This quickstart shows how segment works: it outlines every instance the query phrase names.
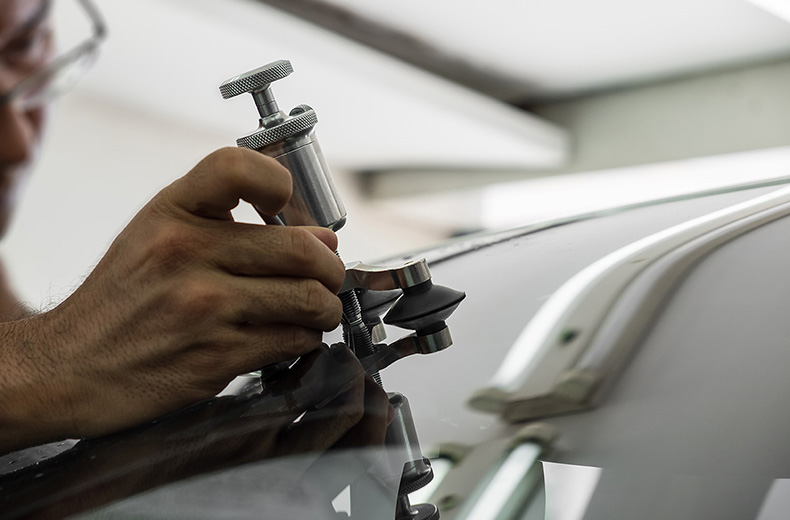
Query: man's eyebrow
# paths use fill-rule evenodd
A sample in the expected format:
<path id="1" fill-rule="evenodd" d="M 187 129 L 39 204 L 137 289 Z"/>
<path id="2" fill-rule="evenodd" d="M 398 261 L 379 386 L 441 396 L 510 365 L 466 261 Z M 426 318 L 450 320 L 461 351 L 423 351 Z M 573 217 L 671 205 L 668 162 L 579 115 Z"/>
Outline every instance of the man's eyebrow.
<path id="1" fill-rule="evenodd" d="M 51 0 L 42 0 L 38 9 L 17 27 L 14 32 L 19 33 L 25 32 L 35 28 L 41 24 L 49 16 L 51 9 Z"/>

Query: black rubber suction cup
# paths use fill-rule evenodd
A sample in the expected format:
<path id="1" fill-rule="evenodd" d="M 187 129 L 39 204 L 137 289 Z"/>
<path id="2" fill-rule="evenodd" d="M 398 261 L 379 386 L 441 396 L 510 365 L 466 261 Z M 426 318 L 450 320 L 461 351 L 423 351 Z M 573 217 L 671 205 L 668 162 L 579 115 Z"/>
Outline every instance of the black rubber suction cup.
<path id="1" fill-rule="evenodd" d="M 430 280 L 410 288 L 404 289 L 403 294 L 383 319 L 385 323 L 402 328 L 416 331 L 418 335 L 431 334 L 445 327 L 444 321 L 452 314 L 465 297 L 465 293 L 444 286 L 434 285 Z"/>
<path id="2" fill-rule="evenodd" d="M 401 289 L 393 289 L 395 290 L 383 291 L 357 290 L 357 295 L 362 313 L 363 321 L 367 322 L 375 319 L 386 312 L 402 294 Z"/>

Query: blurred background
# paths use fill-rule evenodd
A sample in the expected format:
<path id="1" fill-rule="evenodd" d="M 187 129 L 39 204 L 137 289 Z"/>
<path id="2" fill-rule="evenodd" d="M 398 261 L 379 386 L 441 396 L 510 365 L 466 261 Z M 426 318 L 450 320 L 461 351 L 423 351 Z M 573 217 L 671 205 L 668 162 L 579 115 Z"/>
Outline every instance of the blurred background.
<path id="1" fill-rule="evenodd" d="M 309 103 L 320 117 L 317 133 L 349 211 L 348 226 L 339 233 L 343 259 L 371 261 L 474 231 L 505 229 L 659 198 L 790 176 L 790 0 L 451 0 L 380 2 L 365 0 L 95 0 L 109 25 L 109 35 L 93 68 L 74 90 L 57 102 L 41 158 L 2 250 L 21 295 L 36 308 L 58 302 L 77 286 L 125 224 L 157 191 L 183 174 L 208 153 L 257 128 L 257 113 L 248 95 L 223 102 L 216 87 L 227 78 L 279 59 L 290 59 L 296 72 L 272 87 L 282 109 Z M 90 35 L 90 26 L 75 0 L 56 0 L 56 23 L 65 47 Z M 237 218 L 257 222 L 250 208 L 240 207 Z"/>

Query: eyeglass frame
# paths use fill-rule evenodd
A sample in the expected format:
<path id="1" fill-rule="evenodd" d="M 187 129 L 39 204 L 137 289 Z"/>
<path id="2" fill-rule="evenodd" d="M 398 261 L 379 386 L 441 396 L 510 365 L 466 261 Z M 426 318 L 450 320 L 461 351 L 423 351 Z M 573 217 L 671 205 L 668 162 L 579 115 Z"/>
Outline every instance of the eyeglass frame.
<path id="1" fill-rule="evenodd" d="M 92 24 L 92 35 L 86 40 L 64 53 L 58 56 L 45 66 L 20 81 L 6 92 L 0 94 L 0 105 L 12 102 L 29 88 L 55 76 L 64 69 L 82 58 L 95 54 L 99 46 L 107 36 L 107 26 L 99 10 L 92 0 L 76 0 L 83 8 Z"/>

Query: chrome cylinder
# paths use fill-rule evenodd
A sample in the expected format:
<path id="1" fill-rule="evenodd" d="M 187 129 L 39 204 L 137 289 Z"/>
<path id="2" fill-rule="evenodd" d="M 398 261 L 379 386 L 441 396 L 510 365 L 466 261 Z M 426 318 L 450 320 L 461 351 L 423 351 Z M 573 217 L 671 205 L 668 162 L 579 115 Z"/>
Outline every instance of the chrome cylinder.
<path id="1" fill-rule="evenodd" d="M 277 160 L 291 173 L 293 182 L 293 192 L 291 200 L 278 216 L 281 224 L 293 226 L 320 226 L 336 231 L 342 228 L 346 221 L 346 211 L 337 191 L 330 171 L 314 133 L 311 132 L 286 139 L 259 149 L 259 151 Z"/>

